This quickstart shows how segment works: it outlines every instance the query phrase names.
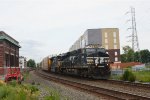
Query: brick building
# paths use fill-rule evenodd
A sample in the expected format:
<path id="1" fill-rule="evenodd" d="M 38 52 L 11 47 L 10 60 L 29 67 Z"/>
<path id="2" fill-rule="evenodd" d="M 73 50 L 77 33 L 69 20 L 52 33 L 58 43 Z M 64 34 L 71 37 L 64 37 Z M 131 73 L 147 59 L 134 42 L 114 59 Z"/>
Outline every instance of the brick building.
<path id="1" fill-rule="evenodd" d="M 19 42 L 14 39 L 4 32 L 2 31 L 0 31 L 0 68 L 11 67 L 19 67 L 19 49 L 20 47 Z"/>

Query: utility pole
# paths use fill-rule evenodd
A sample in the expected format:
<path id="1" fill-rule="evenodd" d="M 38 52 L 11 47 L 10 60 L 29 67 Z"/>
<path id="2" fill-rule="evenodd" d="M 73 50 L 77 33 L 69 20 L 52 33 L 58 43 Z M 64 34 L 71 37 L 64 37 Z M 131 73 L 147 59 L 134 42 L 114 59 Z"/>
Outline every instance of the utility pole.
<path id="1" fill-rule="evenodd" d="M 135 8 L 131 7 L 131 13 L 130 11 L 131 15 L 132 26 L 129 28 L 127 28 L 132 30 L 132 35 L 129 37 L 132 37 L 132 48 L 134 52 L 136 51 L 140 52 L 139 53 L 138 57 L 139 55 L 139 61 L 141 61 L 141 58 L 139 45 L 138 36 L 136 26 L 135 12 Z M 133 54 L 133 56 L 133 62 L 135 59 Z"/>

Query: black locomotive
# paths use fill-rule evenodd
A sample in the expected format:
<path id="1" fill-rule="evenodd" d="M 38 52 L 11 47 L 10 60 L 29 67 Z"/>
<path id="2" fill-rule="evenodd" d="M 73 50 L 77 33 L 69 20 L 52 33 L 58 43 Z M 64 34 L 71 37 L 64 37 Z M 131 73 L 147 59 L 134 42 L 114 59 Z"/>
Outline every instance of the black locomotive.
<path id="1" fill-rule="evenodd" d="M 48 69 L 53 72 L 58 73 L 73 75 L 81 76 L 84 77 L 88 77 L 96 79 L 108 79 L 110 75 L 109 55 L 107 54 L 104 48 L 83 48 L 81 49 L 75 50 L 71 52 L 63 53 L 65 54 L 60 54 L 60 55 L 49 58 L 49 67 Z"/>

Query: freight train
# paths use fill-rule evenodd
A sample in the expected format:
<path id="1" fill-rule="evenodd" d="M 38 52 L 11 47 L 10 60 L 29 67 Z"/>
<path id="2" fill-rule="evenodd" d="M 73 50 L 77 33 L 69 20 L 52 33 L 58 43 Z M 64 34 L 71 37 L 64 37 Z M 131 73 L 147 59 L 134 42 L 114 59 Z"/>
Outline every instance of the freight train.
<path id="1" fill-rule="evenodd" d="M 80 48 L 82 49 L 75 50 L 71 52 L 64 53 L 57 56 L 49 57 L 44 58 L 41 64 L 42 69 L 47 70 L 51 72 L 64 74 L 71 75 L 75 75 L 83 77 L 87 77 L 97 79 L 108 79 L 110 75 L 110 71 L 109 56 L 104 48 Z"/>

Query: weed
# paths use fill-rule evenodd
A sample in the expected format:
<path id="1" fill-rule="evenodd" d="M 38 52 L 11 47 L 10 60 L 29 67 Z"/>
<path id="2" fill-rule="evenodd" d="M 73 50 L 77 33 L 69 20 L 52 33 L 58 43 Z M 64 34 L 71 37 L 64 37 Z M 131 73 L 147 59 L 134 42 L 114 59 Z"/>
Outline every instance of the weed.
<path id="1" fill-rule="evenodd" d="M 10 82 L 9 84 L 5 85 L 1 85 L 0 88 L 0 100 L 37 100 L 37 99 L 38 95 L 37 97 L 38 90 L 35 86 L 29 85 L 19 85 L 14 82 Z"/>
<path id="2" fill-rule="evenodd" d="M 56 96 L 46 96 L 45 95 L 44 100 L 56 100 L 55 97 Z"/>
<path id="3" fill-rule="evenodd" d="M 37 85 L 40 85 L 40 83 L 37 83 Z"/>
<path id="4" fill-rule="evenodd" d="M 36 86 L 32 86 L 30 87 L 31 93 L 32 94 L 37 91 L 38 91 L 38 88 L 34 87 Z"/>
<path id="5" fill-rule="evenodd" d="M 35 81 L 31 81 L 33 82 L 30 84 L 35 85 Z"/>

